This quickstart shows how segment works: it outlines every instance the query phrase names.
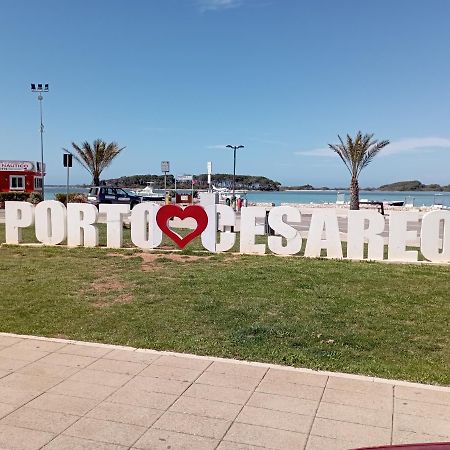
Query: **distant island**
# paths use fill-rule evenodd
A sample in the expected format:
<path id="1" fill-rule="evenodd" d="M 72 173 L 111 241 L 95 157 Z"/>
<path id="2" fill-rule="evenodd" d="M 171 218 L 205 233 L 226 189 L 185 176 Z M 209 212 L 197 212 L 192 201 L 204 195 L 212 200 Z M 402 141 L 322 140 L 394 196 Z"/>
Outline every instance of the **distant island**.
<path id="1" fill-rule="evenodd" d="M 316 187 L 310 184 L 290 186 L 284 186 L 279 182 L 263 176 L 245 175 L 236 175 L 236 189 L 240 190 L 257 191 L 292 191 L 296 190 L 309 191 L 324 191 L 328 190 L 339 191 L 347 191 L 349 187 Z M 428 184 L 424 184 L 417 180 L 412 180 L 408 181 L 403 181 L 382 185 L 378 187 L 372 187 L 360 188 L 364 191 L 412 191 L 435 192 L 450 192 L 450 185 Z M 164 175 L 158 175 L 148 174 L 146 175 L 135 175 L 109 179 L 102 181 L 107 185 L 122 187 L 135 188 L 145 187 L 146 183 L 153 183 L 154 189 L 160 189 L 164 188 Z M 212 174 L 212 183 L 215 187 L 231 189 L 233 184 L 233 176 L 229 174 Z M 207 174 L 194 175 L 194 185 L 195 189 L 208 189 Z M 167 189 L 175 189 L 175 179 L 173 175 L 167 175 Z M 188 182 L 177 182 L 177 186 L 181 188 L 190 187 L 190 181 Z M 88 187 L 91 185 L 81 185 L 77 187 Z"/>
<path id="2" fill-rule="evenodd" d="M 386 191 L 425 191 L 446 192 L 450 192 L 450 185 L 446 185 L 442 186 L 438 184 L 424 184 L 417 180 L 413 180 L 411 181 L 403 181 L 384 185 L 380 186 L 377 190 Z"/>
<path id="3" fill-rule="evenodd" d="M 159 189 L 164 188 L 164 175 L 139 175 L 125 176 L 118 178 L 103 180 L 108 185 L 134 188 L 143 187 L 148 183 L 153 183 L 154 188 Z M 235 182 L 236 189 L 240 190 L 271 191 L 279 191 L 281 183 L 262 176 L 244 175 L 236 175 Z M 233 184 L 233 176 L 229 174 L 212 174 L 212 183 L 215 187 L 232 189 Z M 208 178 L 207 174 L 194 175 L 194 185 L 196 189 L 208 189 Z M 173 175 L 167 175 L 166 182 L 167 189 L 174 189 L 175 185 L 175 179 Z M 177 181 L 177 186 L 182 187 L 190 186 L 191 182 L 181 182 Z"/>
<path id="4" fill-rule="evenodd" d="M 285 186 L 281 186 L 281 190 L 312 190 L 310 191 L 317 190 L 322 190 L 320 191 L 327 190 L 345 190 L 348 188 L 332 188 L 324 186 L 325 187 L 315 187 L 310 184 L 306 184 L 304 185 Z"/>
<path id="5" fill-rule="evenodd" d="M 410 181 L 403 181 L 387 184 L 377 187 L 371 187 L 363 188 L 360 190 L 369 191 L 418 191 L 441 192 L 450 192 L 450 185 L 446 185 L 442 186 L 438 184 L 424 184 L 417 180 L 412 180 Z M 348 187 L 343 188 L 315 187 L 309 184 L 298 186 L 283 186 L 282 189 L 285 190 L 348 190 Z"/>

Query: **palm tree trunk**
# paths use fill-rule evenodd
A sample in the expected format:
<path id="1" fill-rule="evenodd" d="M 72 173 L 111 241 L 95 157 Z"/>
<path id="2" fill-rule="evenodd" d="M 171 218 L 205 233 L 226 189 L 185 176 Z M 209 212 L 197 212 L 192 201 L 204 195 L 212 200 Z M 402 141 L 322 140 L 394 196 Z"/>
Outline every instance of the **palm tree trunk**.
<path id="1" fill-rule="evenodd" d="M 100 179 L 99 175 L 95 174 L 94 173 L 93 180 L 93 186 L 99 186 L 100 184 Z"/>
<path id="2" fill-rule="evenodd" d="M 353 176 L 351 180 L 350 191 L 351 194 L 350 207 L 351 210 L 359 210 L 359 184 L 357 176 Z"/>

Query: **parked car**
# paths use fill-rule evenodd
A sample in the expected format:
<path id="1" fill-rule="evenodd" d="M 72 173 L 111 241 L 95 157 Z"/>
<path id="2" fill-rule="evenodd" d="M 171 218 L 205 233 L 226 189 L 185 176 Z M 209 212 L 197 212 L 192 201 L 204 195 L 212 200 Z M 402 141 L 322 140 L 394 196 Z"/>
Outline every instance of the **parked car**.
<path id="1" fill-rule="evenodd" d="M 88 202 L 97 206 L 101 203 L 112 204 L 129 204 L 131 209 L 137 204 L 141 202 L 140 197 L 131 194 L 121 188 L 114 187 L 108 186 L 95 186 L 90 188 L 88 195 Z"/>

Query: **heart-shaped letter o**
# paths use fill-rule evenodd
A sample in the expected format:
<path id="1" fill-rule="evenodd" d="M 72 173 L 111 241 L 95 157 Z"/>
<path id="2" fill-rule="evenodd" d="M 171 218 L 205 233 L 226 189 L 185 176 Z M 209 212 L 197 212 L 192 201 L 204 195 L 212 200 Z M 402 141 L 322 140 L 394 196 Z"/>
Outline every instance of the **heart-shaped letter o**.
<path id="1" fill-rule="evenodd" d="M 163 205 L 158 211 L 156 217 L 156 221 L 161 231 L 165 234 L 177 244 L 179 248 L 183 248 L 192 240 L 199 235 L 206 229 L 208 222 L 208 217 L 205 211 L 201 206 L 193 205 L 188 206 L 184 209 L 176 205 Z M 178 234 L 171 230 L 168 225 L 168 221 L 173 217 L 178 217 L 182 220 L 191 217 L 197 221 L 197 228 L 194 230 L 183 238 Z"/>

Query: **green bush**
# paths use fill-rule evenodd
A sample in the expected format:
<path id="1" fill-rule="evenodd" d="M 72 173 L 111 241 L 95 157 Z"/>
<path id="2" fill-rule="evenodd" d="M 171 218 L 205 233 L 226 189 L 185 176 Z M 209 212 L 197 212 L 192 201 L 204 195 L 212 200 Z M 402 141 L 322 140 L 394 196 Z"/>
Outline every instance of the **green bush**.
<path id="1" fill-rule="evenodd" d="M 31 193 L 28 198 L 27 201 L 33 204 L 37 204 L 43 200 L 42 194 L 38 193 Z"/>
<path id="2" fill-rule="evenodd" d="M 25 192 L 8 192 L 4 193 L 0 193 L 0 200 L 1 202 L 10 201 L 27 201 L 30 194 Z"/>
<path id="3" fill-rule="evenodd" d="M 27 201 L 31 203 L 36 204 L 42 201 L 42 194 L 38 193 L 16 192 L 5 192 L 0 194 L 0 205 L 7 201 Z"/>
<path id="4" fill-rule="evenodd" d="M 68 198 L 69 199 L 69 203 L 86 203 L 87 201 L 87 195 L 83 193 L 69 193 Z M 55 195 L 55 199 L 60 202 L 65 203 L 66 203 L 66 199 L 67 195 L 66 193 L 56 193 Z"/>

